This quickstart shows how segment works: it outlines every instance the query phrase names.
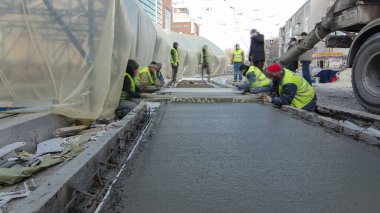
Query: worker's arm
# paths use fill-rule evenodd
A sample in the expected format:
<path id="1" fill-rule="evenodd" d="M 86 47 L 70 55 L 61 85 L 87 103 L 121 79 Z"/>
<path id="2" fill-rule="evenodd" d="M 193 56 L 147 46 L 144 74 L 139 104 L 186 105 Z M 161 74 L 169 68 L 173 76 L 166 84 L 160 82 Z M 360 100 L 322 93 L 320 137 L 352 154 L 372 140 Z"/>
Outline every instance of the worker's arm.
<path id="1" fill-rule="evenodd" d="M 136 85 L 136 90 L 134 93 L 131 89 L 131 83 L 129 78 L 127 77 L 125 77 L 123 87 L 123 91 L 125 91 L 128 95 L 129 97 L 134 98 L 141 98 L 141 96 L 138 88 Z"/>
<path id="2" fill-rule="evenodd" d="M 245 59 L 245 55 L 243 50 L 242 52 L 242 56 L 243 62 L 244 64 Z"/>
<path id="3" fill-rule="evenodd" d="M 297 92 L 297 86 L 294 84 L 287 84 L 283 86 L 283 90 L 282 94 L 278 96 L 273 98 L 272 101 L 273 104 L 278 106 L 287 105 L 291 105 L 291 104 L 293 101 Z"/>
<path id="4" fill-rule="evenodd" d="M 163 75 L 159 70 L 157 73 L 157 77 L 160 83 L 160 84 L 165 85 L 165 81 Z"/>
<path id="5" fill-rule="evenodd" d="M 250 85 L 256 81 L 256 77 L 254 73 L 249 73 L 251 74 L 248 74 L 246 83 L 240 86 L 237 86 L 238 89 L 241 90 L 247 91 Z"/>

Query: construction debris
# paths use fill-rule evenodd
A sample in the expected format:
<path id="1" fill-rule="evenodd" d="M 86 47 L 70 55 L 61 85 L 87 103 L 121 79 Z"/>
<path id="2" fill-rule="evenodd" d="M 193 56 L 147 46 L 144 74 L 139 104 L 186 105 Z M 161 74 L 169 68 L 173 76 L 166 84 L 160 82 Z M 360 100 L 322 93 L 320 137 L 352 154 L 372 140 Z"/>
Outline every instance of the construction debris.
<path id="1" fill-rule="evenodd" d="M 13 151 L 18 149 L 26 145 L 26 142 L 16 142 L 11 144 L 10 144 L 0 149 L 0 159 L 3 159 L 4 156 L 12 152 Z"/>
<path id="2" fill-rule="evenodd" d="M 29 196 L 31 191 L 33 191 L 36 187 L 35 183 L 33 179 L 29 180 L 24 182 L 24 189 L 19 191 L 11 192 L 0 193 L 0 208 L 3 208 L 4 206 L 12 200 L 14 199 L 23 198 Z M 0 213 L 3 211 L 0 209 Z"/>
<path id="3" fill-rule="evenodd" d="M 76 126 L 70 127 L 60 128 L 55 131 L 55 135 L 58 137 L 66 137 L 75 135 L 84 130 L 88 129 L 90 127 L 85 125 L 79 125 L 81 126 Z"/>
<path id="4" fill-rule="evenodd" d="M 64 149 L 62 145 L 63 143 L 63 139 L 61 138 L 56 138 L 49 140 L 38 144 L 37 146 L 37 150 L 36 154 L 38 155 L 42 155 L 52 153 L 58 153 L 63 152 Z"/>
<path id="5" fill-rule="evenodd" d="M 16 157 L 8 159 L 8 161 L 19 162 L 16 166 L 9 168 L 0 168 L 0 185 L 12 185 L 21 181 L 26 178 L 31 176 L 36 173 L 44 169 L 58 164 L 71 159 L 78 155 L 86 148 L 85 144 L 89 142 L 92 137 L 97 135 L 94 133 L 89 133 L 85 134 L 79 135 L 63 139 L 59 138 L 54 139 L 41 143 L 37 149 L 36 154 L 32 155 L 25 152 L 17 152 Z M 49 154 L 51 153 L 57 153 L 55 154 Z"/>

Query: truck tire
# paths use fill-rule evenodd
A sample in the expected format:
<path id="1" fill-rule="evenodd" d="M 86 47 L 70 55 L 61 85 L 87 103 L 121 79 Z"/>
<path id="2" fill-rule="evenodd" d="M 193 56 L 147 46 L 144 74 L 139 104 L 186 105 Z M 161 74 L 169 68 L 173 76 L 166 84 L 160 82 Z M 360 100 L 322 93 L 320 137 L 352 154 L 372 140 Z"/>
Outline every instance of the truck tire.
<path id="1" fill-rule="evenodd" d="M 354 91 L 357 99 L 361 105 L 369 111 L 376 114 L 380 114 L 380 32 L 371 37 L 362 45 L 357 54 L 354 61 L 352 68 L 352 82 Z"/>

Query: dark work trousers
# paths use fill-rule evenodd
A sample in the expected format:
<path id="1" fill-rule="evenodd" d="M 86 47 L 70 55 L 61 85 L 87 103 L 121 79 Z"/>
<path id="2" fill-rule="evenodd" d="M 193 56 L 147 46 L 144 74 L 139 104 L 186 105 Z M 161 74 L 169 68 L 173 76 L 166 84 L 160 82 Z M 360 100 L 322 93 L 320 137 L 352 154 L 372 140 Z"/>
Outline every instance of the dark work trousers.
<path id="1" fill-rule="evenodd" d="M 175 83 L 176 81 L 178 69 L 178 66 L 172 66 L 172 83 Z"/>
<path id="2" fill-rule="evenodd" d="M 202 64 L 202 74 L 201 72 L 202 80 L 203 80 L 205 72 L 204 72 L 206 69 L 206 74 L 208 75 L 207 79 L 209 83 L 210 81 L 210 76 L 211 72 L 210 67 L 208 64 Z"/>
<path id="3" fill-rule="evenodd" d="M 302 65 L 302 72 L 304 79 L 308 82 L 309 82 L 310 85 L 312 85 L 312 78 L 310 72 L 310 67 L 311 61 L 301 61 Z"/>
<path id="4" fill-rule="evenodd" d="M 315 95 L 313 99 L 304 107 L 302 109 L 310 112 L 314 112 L 316 110 L 317 104 L 317 96 Z"/>

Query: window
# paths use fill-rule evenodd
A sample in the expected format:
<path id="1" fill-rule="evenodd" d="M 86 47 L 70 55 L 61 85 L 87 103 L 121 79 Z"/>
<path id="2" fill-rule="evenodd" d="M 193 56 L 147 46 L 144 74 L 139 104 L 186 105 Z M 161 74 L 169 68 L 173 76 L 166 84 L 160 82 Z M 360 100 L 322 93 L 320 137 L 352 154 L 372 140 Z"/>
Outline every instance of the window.
<path id="1" fill-rule="evenodd" d="M 174 13 L 178 14 L 182 14 L 180 13 L 185 14 L 189 14 L 189 12 L 187 8 L 175 8 L 174 11 Z"/>
<path id="2" fill-rule="evenodd" d="M 165 29 L 170 30 L 171 30 L 171 11 L 169 9 L 165 8 Z"/>

